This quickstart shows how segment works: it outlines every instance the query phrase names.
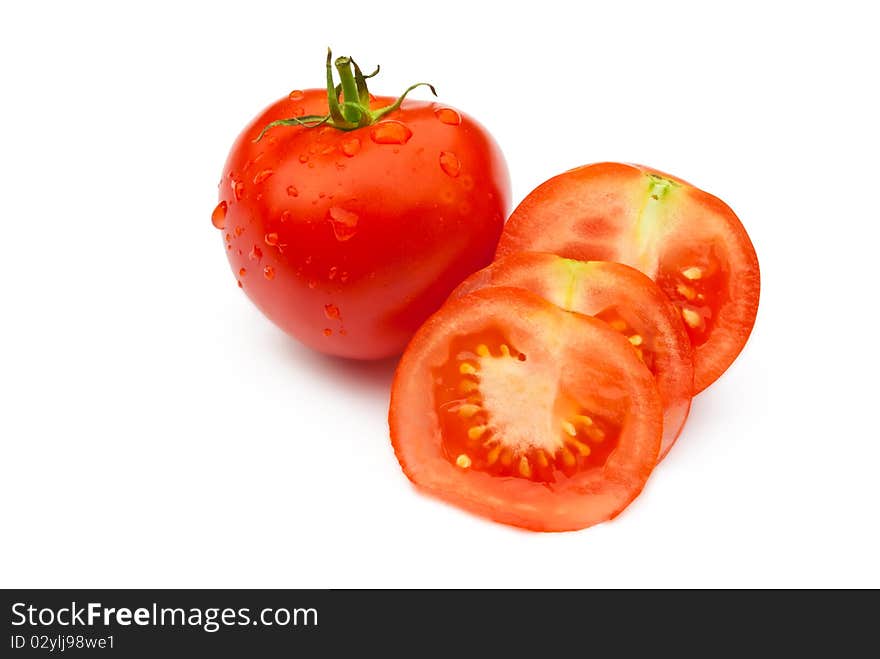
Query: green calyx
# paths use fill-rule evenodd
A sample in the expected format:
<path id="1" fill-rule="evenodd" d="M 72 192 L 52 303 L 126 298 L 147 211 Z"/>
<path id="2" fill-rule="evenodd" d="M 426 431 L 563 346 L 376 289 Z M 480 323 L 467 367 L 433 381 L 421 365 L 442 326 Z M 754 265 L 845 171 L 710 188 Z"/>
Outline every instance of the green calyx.
<path id="1" fill-rule="evenodd" d="M 658 201 L 665 197 L 674 187 L 679 187 L 679 184 L 674 181 L 655 174 L 647 174 L 649 181 L 649 194 L 651 198 Z"/>
<path id="2" fill-rule="evenodd" d="M 427 86 L 436 97 L 436 89 L 429 83 L 416 83 L 408 88 L 390 105 L 374 110 L 370 109 L 370 95 L 366 80 L 379 74 L 379 67 L 369 75 L 364 75 L 355 61 L 349 57 L 340 57 L 333 61 L 331 51 L 328 47 L 326 63 L 326 81 L 329 112 L 325 116 L 309 115 L 273 121 L 264 127 L 254 142 L 260 141 L 267 131 L 277 126 L 300 126 L 311 128 L 326 125 L 340 130 L 347 131 L 371 125 L 398 109 L 408 94 L 413 90 L 421 86 Z M 341 83 L 336 84 L 334 80 L 333 69 L 335 65 Z"/>

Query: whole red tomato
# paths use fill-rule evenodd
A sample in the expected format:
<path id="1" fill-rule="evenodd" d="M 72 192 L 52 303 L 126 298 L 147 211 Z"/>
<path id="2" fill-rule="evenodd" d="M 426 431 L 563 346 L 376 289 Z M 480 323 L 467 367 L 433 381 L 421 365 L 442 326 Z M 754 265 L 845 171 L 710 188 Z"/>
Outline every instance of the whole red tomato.
<path id="1" fill-rule="evenodd" d="M 224 168 L 213 223 L 222 233 L 228 258 L 240 286 L 269 319 L 306 345 L 326 353 L 355 358 L 378 358 L 400 353 L 412 334 L 462 280 L 491 261 L 510 203 L 509 178 L 503 156 L 488 132 L 467 114 L 441 104 L 371 96 L 366 89 L 365 77 L 349 57 L 334 61 L 343 83 L 334 89 L 330 55 L 327 62 L 328 89 L 297 91 L 269 106 L 245 128 L 234 143 Z"/>

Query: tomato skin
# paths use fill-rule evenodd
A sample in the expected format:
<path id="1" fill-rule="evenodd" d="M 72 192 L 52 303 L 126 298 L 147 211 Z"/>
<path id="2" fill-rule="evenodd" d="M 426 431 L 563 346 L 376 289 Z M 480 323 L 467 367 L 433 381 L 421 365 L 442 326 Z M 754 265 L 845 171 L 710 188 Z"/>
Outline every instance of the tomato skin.
<path id="1" fill-rule="evenodd" d="M 613 261 L 632 266 L 652 278 L 680 310 L 693 344 L 695 365 L 694 394 L 704 390 L 726 371 L 744 347 L 754 325 L 760 293 L 760 271 L 754 247 L 738 216 L 723 201 L 679 178 L 639 165 L 608 162 L 578 167 L 547 180 L 530 193 L 511 214 L 499 242 L 496 259 L 521 251 L 549 252 L 572 259 Z M 697 266 L 709 276 L 693 281 L 682 274 Z"/>
<path id="2" fill-rule="evenodd" d="M 392 388 L 389 421 L 392 445 L 405 474 L 421 491 L 498 522 L 536 531 L 575 531 L 616 517 L 640 493 L 658 458 L 662 432 L 662 406 L 652 374 L 639 360 L 625 338 L 597 319 L 563 310 L 527 290 L 505 287 L 484 288 L 448 302 L 421 327 L 409 344 L 397 368 Z M 488 326 L 502 326 L 510 339 L 510 345 L 522 347 L 529 353 L 527 364 L 550 363 L 561 390 L 564 381 L 591 396 L 602 389 L 596 377 L 584 376 L 583 363 L 592 362 L 605 385 L 619 388 L 625 405 L 625 423 L 617 444 L 604 463 L 560 482 L 544 483 L 522 478 L 501 477 L 472 469 L 463 469 L 444 455 L 435 398 L 436 368 L 449 354 L 451 337 L 479 331 Z M 548 409 L 515 408 L 541 419 Z"/>
<path id="3" fill-rule="evenodd" d="M 488 287 L 514 287 L 529 290 L 563 309 L 609 320 L 609 310 L 616 322 L 627 322 L 617 330 L 639 342 L 632 349 L 651 354 L 650 367 L 655 376 L 664 410 L 664 429 L 659 461 L 665 457 L 681 433 L 690 410 L 694 380 L 693 350 L 677 309 L 653 281 L 634 268 L 618 263 L 598 261 L 582 262 L 544 253 L 520 252 L 498 260 L 469 277 L 452 292 L 451 299 Z"/>
<path id="4" fill-rule="evenodd" d="M 303 343 L 322 352 L 351 358 L 372 359 L 398 354 L 423 320 L 438 308 L 450 291 L 464 278 L 490 261 L 510 204 L 509 176 L 502 154 L 488 132 L 469 116 L 441 104 L 408 100 L 377 124 L 346 132 L 332 127 L 277 126 L 270 129 L 258 143 L 253 141 L 271 121 L 298 116 L 327 113 L 326 89 L 313 89 L 291 94 L 268 107 L 246 127 L 235 141 L 223 170 L 218 199 L 227 206 L 222 234 L 230 265 L 244 292 L 271 321 Z M 376 97 L 370 102 L 373 109 L 390 105 L 395 99 Z"/>

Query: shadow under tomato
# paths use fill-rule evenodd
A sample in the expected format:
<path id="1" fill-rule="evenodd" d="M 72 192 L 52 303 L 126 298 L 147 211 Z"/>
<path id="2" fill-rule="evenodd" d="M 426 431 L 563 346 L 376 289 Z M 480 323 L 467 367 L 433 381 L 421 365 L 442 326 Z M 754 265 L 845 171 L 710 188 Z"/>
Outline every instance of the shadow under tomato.
<path id="1" fill-rule="evenodd" d="M 341 387 L 351 389 L 387 399 L 390 394 L 391 385 L 395 369 L 399 360 L 399 356 L 375 360 L 356 360 L 322 354 L 303 345 L 288 336 L 281 334 L 278 339 L 278 347 L 285 359 L 300 375 L 319 380 L 328 380 Z"/>

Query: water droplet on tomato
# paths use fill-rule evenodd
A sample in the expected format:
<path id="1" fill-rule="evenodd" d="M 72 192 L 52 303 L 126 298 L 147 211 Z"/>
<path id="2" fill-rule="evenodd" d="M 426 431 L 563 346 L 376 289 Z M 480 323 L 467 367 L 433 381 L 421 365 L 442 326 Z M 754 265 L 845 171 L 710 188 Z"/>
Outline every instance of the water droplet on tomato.
<path id="1" fill-rule="evenodd" d="M 305 113 L 305 109 L 302 107 L 298 107 L 293 110 L 293 115 L 296 117 L 303 116 Z"/>
<path id="2" fill-rule="evenodd" d="M 228 244 L 231 240 L 231 236 L 228 232 L 225 236 L 226 241 Z"/>
<path id="3" fill-rule="evenodd" d="M 338 268 L 335 266 L 331 266 L 328 272 L 328 277 L 331 281 L 335 278 L 338 271 Z"/>
<path id="4" fill-rule="evenodd" d="M 329 217 L 333 230 L 335 238 L 339 241 L 346 241 L 352 238 L 357 231 L 358 215 L 339 207 L 334 206 L 329 209 Z"/>
<path id="5" fill-rule="evenodd" d="M 461 124 L 461 116 L 457 111 L 451 108 L 439 108 L 435 111 L 435 115 L 439 121 L 445 124 L 457 126 Z"/>
<path id="6" fill-rule="evenodd" d="M 252 260 L 259 261 L 262 257 L 262 252 L 260 248 L 256 245 L 254 245 L 251 250 L 249 254 L 249 259 Z"/>
<path id="7" fill-rule="evenodd" d="M 342 143 L 341 148 L 342 152 L 348 157 L 352 157 L 358 153 L 361 147 L 361 142 L 359 138 L 354 137 Z"/>
<path id="8" fill-rule="evenodd" d="M 266 169 L 259 172 L 254 176 L 253 181 L 254 185 L 259 185 L 274 174 L 274 171 L 270 169 Z"/>
<path id="9" fill-rule="evenodd" d="M 412 132 L 409 127 L 398 121 L 388 120 L 386 121 L 381 121 L 373 126 L 370 133 L 371 140 L 379 144 L 405 144 L 412 136 Z"/>
<path id="10" fill-rule="evenodd" d="M 265 156 L 265 152 L 261 152 L 254 157 L 246 161 L 243 169 L 248 170 L 255 164 Z"/>
<path id="11" fill-rule="evenodd" d="M 341 283 L 345 283 L 348 281 L 349 277 L 349 273 L 347 272 L 342 272 L 340 275 L 340 281 Z"/>
<path id="12" fill-rule="evenodd" d="M 304 91 L 296 89 L 290 92 L 289 99 L 293 101 L 298 101 L 304 99 Z"/>
<path id="13" fill-rule="evenodd" d="M 239 288 L 243 288 L 243 285 L 241 281 L 240 280 L 236 282 Z"/>
<path id="14" fill-rule="evenodd" d="M 308 162 L 309 158 L 310 157 L 306 154 L 300 154 L 298 158 L 300 163 L 304 163 Z"/>
<path id="15" fill-rule="evenodd" d="M 240 181 L 234 180 L 232 185 L 233 189 L 236 200 L 241 200 L 244 195 L 244 184 Z"/>
<path id="16" fill-rule="evenodd" d="M 239 276 L 242 277 L 246 276 L 247 273 L 246 268 L 242 267 L 239 271 Z"/>
<path id="17" fill-rule="evenodd" d="M 225 220 L 228 206 L 226 201 L 220 201 L 213 211 L 211 219 L 214 227 L 222 230 L 225 226 Z"/>
<path id="18" fill-rule="evenodd" d="M 328 319 L 334 320 L 340 318 L 340 311 L 338 307 L 333 304 L 326 304 L 324 307 L 324 311 L 325 315 Z"/>
<path id="19" fill-rule="evenodd" d="M 458 177 L 461 168 L 461 164 L 455 153 L 444 151 L 440 153 L 439 161 L 441 169 L 448 175 L 451 177 Z"/>
<path id="20" fill-rule="evenodd" d="M 328 337 L 332 335 L 332 330 L 329 328 L 325 328 L 323 331 L 324 336 Z"/>
<path id="21" fill-rule="evenodd" d="M 317 281 L 314 279 L 310 279 L 308 282 L 308 287 L 311 289 L 315 289 L 317 286 Z"/>
<path id="22" fill-rule="evenodd" d="M 242 226 L 239 225 L 234 228 L 235 237 L 239 237 L 243 234 L 245 230 Z"/>
<path id="23" fill-rule="evenodd" d="M 268 265 L 263 268 L 263 272 L 264 276 L 267 280 L 273 280 L 275 277 L 275 271 L 273 267 Z"/>
<path id="24" fill-rule="evenodd" d="M 299 193 L 296 187 L 292 185 L 291 185 L 286 188 L 287 195 L 293 197 L 297 197 Z"/>
<path id="25" fill-rule="evenodd" d="M 264 236 L 264 240 L 268 246 L 277 246 L 278 242 L 278 234 L 274 232 L 270 232 Z"/>
<path id="26" fill-rule="evenodd" d="M 281 213 L 280 220 L 283 223 L 289 222 L 292 218 L 292 214 L 290 213 L 291 212 L 286 210 Z"/>

